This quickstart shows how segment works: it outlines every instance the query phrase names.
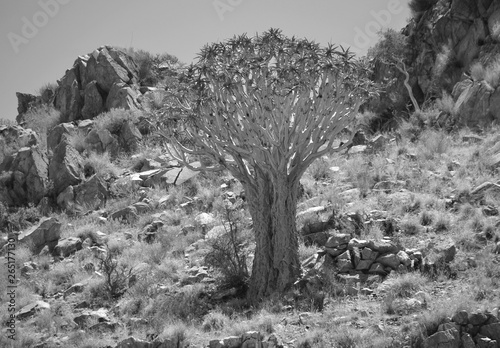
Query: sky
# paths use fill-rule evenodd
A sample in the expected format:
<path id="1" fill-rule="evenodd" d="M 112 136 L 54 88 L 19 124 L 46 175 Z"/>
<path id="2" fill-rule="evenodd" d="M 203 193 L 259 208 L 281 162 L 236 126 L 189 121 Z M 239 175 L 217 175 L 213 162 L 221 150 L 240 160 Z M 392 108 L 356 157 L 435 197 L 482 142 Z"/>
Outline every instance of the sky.
<path id="1" fill-rule="evenodd" d="M 59 80 L 79 55 L 86 54 L 103 45 L 141 49 L 154 53 L 169 53 L 185 63 L 195 62 L 197 54 L 205 44 L 222 41 L 244 33 L 252 36 L 272 28 L 280 28 L 284 35 L 310 39 L 324 46 L 331 43 L 349 47 L 360 56 L 378 41 L 377 32 L 384 27 L 399 30 L 407 24 L 410 14 L 407 0 L 142 0 L 0 0 L 0 119 L 14 119 L 17 114 L 17 103 L 16 92 L 37 94 L 40 87 Z"/>

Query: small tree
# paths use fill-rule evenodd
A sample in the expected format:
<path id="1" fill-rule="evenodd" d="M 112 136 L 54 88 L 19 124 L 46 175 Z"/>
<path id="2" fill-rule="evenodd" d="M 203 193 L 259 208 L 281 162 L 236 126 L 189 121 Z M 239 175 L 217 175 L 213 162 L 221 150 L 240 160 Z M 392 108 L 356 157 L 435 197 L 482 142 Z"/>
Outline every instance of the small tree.
<path id="1" fill-rule="evenodd" d="M 295 220 L 299 179 L 315 159 L 329 153 L 345 149 L 351 142 L 339 143 L 336 138 L 353 119 L 369 88 L 366 70 L 349 52 L 330 45 L 325 48 L 305 39 L 287 38 L 278 30 L 273 29 L 252 38 L 243 35 L 224 42 L 205 46 L 200 53 L 198 62 L 186 71 L 194 94 L 181 101 L 192 122 L 187 122 L 187 131 L 193 146 L 183 145 L 173 139 L 176 155 L 187 164 L 187 154 L 209 156 L 217 163 L 211 169 L 227 168 L 244 186 L 255 233 L 256 246 L 249 291 L 249 299 L 258 300 L 275 292 L 281 292 L 290 287 L 300 274 L 297 234 Z"/>
<path id="2" fill-rule="evenodd" d="M 420 107 L 413 93 L 413 91 L 409 83 L 410 77 L 408 70 L 404 61 L 405 59 L 407 45 L 406 38 L 403 34 L 397 32 L 393 29 L 388 29 L 380 33 L 381 39 L 375 46 L 369 49 L 368 54 L 369 57 L 374 60 L 375 64 L 384 64 L 395 68 L 397 72 L 405 76 L 403 83 L 407 91 L 416 112 L 420 112 Z M 386 71 L 384 76 L 386 88 L 386 93 L 390 93 L 391 86 L 394 86 L 396 81 L 398 81 L 398 76 L 394 73 L 390 71 Z"/>

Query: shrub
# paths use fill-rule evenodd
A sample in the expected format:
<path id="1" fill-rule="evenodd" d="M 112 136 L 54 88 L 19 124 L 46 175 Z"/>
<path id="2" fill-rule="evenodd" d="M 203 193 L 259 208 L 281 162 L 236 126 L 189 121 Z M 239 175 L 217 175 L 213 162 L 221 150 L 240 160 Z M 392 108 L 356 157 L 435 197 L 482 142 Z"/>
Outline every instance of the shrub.
<path id="1" fill-rule="evenodd" d="M 135 124 L 139 121 L 139 117 L 141 116 L 141 112 L 132 110 L 119 109 L 112 109 L 109 111 L 101 114 L 94 119 L 94 127 L 97 129 L 107 129 L 110 133 L 114 134 L 118 134 L 122 126 L 125 122 L 131 122 Z"/>
<path id="2" fill-rule="evenodd" d="M 209 266 L 221 272 L 223 276 L 222 282 L 224 286 L 235 287 L 243 287 L 245 290 L 249 274 L 246 262 L 247 256 L 244 246 L 245 239 L 241 233 L 241 216 L 238 216 L 237 212 L 226 206 L 225 216 L 226 220 L 223 225 L 226 233 L 209 240 L 209 244 L 211 249 L 205 257 L 205 263 Z"/>
<path id="3" fill-rule="evenodd" d="M 330 169 L 330 165 L 327 159 L 323 158 L 319 158 L 313 162 L 307 170 L 313 178 L 317 181 L 324 180 L 329 178 L 331 173 Z"/>
<path id="4" fill-rule="evenodd" d="M 84 152 L 87 147 L 86 139 L 86 135 L 82 130 L 78 129 L 70 134 L 67 139 L 68 139 L 69 146 L 70 145 L 80 153 L 80 154 Z"/>
<path id="5" fill-rule="evenodd" d="M 230 320 L 226 315 L 221 312 L 217 311 L 216 311 L 208 313 L 203 320 L 202 327 L 203 331 L 207 332 L 214 331 L 220 331 L 227 327 L 230 322 Z"/>
<path id="6" fill-rule="evenodd" d="M 420 224 L 423 226 L 428 226 L 432 225 L 433 219 L 434 219 L 434 215 L 430 212 L 426 210 L 427 211 L 423 211 L 420 215 Z"/>
<path id="7" fill-rule="evenodd" d="M 403 219 L 400 224 L 400 227 L 403 232 L 407 235 L 417 235 L 422 230 L 422 226 L 420 225 L 418 217 L 412 215 L 408 215 L 403 218 Z"/>
<path id="8" fill-rule="evenodd" d="M 20 231 L 25 229 L 29 227 L 33 224 L 39 221 L 42 215 L 40 213 L 37 207 L 30 203 L 27 207 L 13 208 L 9 209 L 0 202 L 0 230 L 11 231 Z"/>
<path id="9" fill-rule="evenodd" d="M 61 116 L 60 112 L 53 107 L 49 106 L 42 105 L 35 108 L 32 108 L 25 113 L 24 118 L 26 128 L 30 128 L 38 133 L 40 141 L 40 149 L 47 149 L 47 133 L 51 128 L 55 126 L 61 122 Z"/>
<path id="10" fill-rule="evenodd" d="M 96 173 L 99 177 L 106 179 L 111 178 L 117 178 L 120 173 L 120 169 L 115 165 L 111 161 L 110 156 L 107 152 L 100 154 L 92 152 L 84 161 L 85 176 L 88 177 Z"/>
<path id="11" fill-rule="evenodd" d="M 100 269 L 104 276 L 105 282 L 105 287 L 110 298 L 116 298 L 121 296 L 126 290 L 129 280 L 134 276 L 132 267 L 128 267 L 116 259 L 120 253 L 119 249 L 111 247 L 108 243 L 106 246 L 106 253 L 103 255 L 98 255 L 97 258 L 100 263 Z"/>
<path id="12" fill-rule="evenodd" d="M 414 272 L 412 273 L 399 274 L 391 273 L 389 276 L 384 282 L 379 289 L 386 294 L 395 298 L 405 298 L 413 296 L 417 292 L 423 289 L 426 284 L 427 284 L 428 280 L 426 277 L 419 273 Z"/>
<path id="13" fill-rule="evenodd" d="M 320 330 L 314 330 L 312 331 L 307 333 L 304 337 L 299 339 L 296 346 L 298 348 L 320 348 L 327 347 L 327 344 L 324 339 L 325 333 L 324 331 Z M 343 345 L 339 345 L 336 347 L 354 347 L 354 345 L 347 346 Z M 342 342 L 338 342 L 336 343 L 340 343 Z"/>

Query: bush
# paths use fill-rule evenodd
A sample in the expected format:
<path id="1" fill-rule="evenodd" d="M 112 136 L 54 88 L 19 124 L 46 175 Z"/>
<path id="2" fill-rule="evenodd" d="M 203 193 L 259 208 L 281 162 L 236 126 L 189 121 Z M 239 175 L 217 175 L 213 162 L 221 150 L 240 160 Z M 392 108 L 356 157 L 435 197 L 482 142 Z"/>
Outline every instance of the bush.
<path id="1" fill-rule="evenodd" d="M 108 152 L 100 154 L 92 153 L 84 160 L 84 166 L 85 176 L 88 177 L 96 173 L 99 177 L 106 179 L 110 178 L 117 178 L 120 173 L 120 169 L 112 163 Z"/>
<path id="2" fill-rule="evenodd" d="M 47 149 L 47 132 L 52 128 L 57 125 L 61 122 L 61 113 L 52 106 L 41 105 L 35 108 L 32 108 L 24 114 L 25 128 L 30 128 L 38 133 L 40 141 L 40 149 Z"/>
<path id="3" fill-rule="evenodd" d="M 241 234 L 241 216 L 238 216 L 237 212 L 226 206 L 225 216 L 226 220 L 224 223 L 225 233 L 212 239 L 208 242 L 211 248 L 210 252 L 205 257 L 205 264 L 221 272 L 223 276 L 222 285 L 230 287 L 242 287 L 246 290 L 246 284 L 249 277 L 249 274 L 246 262 L 247 256 L 244 246 L 245 239 Z"/>
<path id="4" fill-rule="evenodd" d="M 115 134 L 119 133 L 123 124 L 127 122 L 137 123 L 141 115 L 140 111 L 127 110 L 118 108 L 119 109 L 112 109 L 109 111 L 101 114 L 94 119 L 94 128 L 99 129 L 107 129 L 110 133 Z"/>
<path id="5" fill-rule="evenodd" d="M 40 220 L 41 215 L 37 207 L 31 204 L 26 207 L 15 208 L 9 209 L 0 202 L 0 230 L 9 231 L 20 231 L 25 229 L 29 227 Z"/>
<path id="6" fill-rule="evenodd" d="M 106 246 L 106 253 L 103 255 L 98 255 L 97 258 L 100 263 L 100 269 L 104 276 L 105 281 L 104 285 L 108 294 L 111 299 L 120 297 L 126 290 L 129 280 L 134 276 L 133 272 L 133 268 L 127 266 L 122 263 L 118 262 L 117 258 L 120 252 L 119 249 L 110 247 L 108 243 Z"/>

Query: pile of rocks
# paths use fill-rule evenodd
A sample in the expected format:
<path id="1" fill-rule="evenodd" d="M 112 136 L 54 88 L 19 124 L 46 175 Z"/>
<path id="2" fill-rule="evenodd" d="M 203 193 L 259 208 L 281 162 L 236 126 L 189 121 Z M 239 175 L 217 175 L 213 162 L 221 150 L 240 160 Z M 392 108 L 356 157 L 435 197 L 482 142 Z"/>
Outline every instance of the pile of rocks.
<path id="1" fill-rule="evenodd" d="M 458 311 L 452 318 L 448 318 L 445 322 L 440 325 L 436 333 L 425 339 L 423 346 L 429 348 L 445 347 L 454 348 L 462 347 L 467 348 L 479 347 L 484 348 L 488 347 L 495 348 L 500 347 L 500 330 L 499 309 L 495 308 L 492 312 L 487 311 L 470 313 L 465 310 Z"/>

